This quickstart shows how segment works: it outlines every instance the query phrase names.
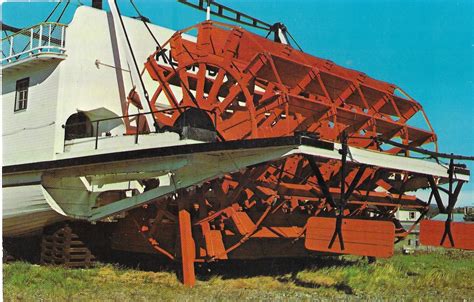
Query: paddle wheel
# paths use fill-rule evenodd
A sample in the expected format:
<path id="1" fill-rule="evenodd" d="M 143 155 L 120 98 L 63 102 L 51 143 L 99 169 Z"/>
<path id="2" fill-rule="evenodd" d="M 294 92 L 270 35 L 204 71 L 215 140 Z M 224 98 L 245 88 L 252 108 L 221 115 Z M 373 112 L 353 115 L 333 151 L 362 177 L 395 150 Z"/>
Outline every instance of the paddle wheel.
<path id="1" fill-rule="evenodd" d="M 222 139 L 229 140 L 285 136 L 300 131 L 315 133 L 322 139 L 338 141 L 343 131 L 349 135 L 349 144 L 365 148 L 378 149 L 382 148 L 373 142 L 372 137 L 399 138 L 402 143 L 417 146 L 436 142 L 436 137 L 420 105 L 396 86 L 369 78 L 365 74 L 340 67 L 329 61 L 320 59 L 296 50 L 287 45 L 276 43 L 237 27 L 214 22 L 204 22 L 182 32 L 178 32 L 147 60 L 145 65 L 150 76 L 159 84 L 151 100 L 152 108 L 161 109 L 172 108 L 169 113 L 157 113 L 156 118 L 162 126 L 174 126 L 185 108 L 193 107 L 210 112 L 209 119 L 215 119 L 216 129 Z M 428 130 L 423 130 L 409 124 L 409 120 L 418 113 L 425 118 Z M 183 34 L 196 29 L 198 34 L 196 42 L 191 41 Z M 400 148 L 386 151 L 393 154 L 400 153 Z"/>
<path id="2" fill-rule="evenodd" d="M 330 61 L 317 58 L 283 44 L 274 42 L 237 27 L 215 22 L 207 21 L 175 34 L 147 59 L 144 67 L 157 86 L 150 101 L 159 128 L 182 132 L 185 125 L 215 131 L 217 141 L 228 141 L 279 137 L 300 134 L 338 144 L 340 158 L 315 159 L 309 156 L 292 156 L 279 161 L 260 164 L 175 194 L 147 206 L 147 213 L 140 223 L 140 229 L 154 248 L 173 259 L 182 258 L 185 283 L 193 284 L 193 262 L 233 258 L 249 258 L 308 255 L 310 251 L 353 254 L 365 256 L 388 257 L 393 254 L 394 240 L 404 238 L 408 233 L 395 218 L 395 213 L 400 207 L 413 209 L 425 214 L 429 204 L 405 193 L 431 186 L 425 177 L 398 169 L 385 169 L 348 160 L 351 146 L 404 157 L 410 157 L 409 149 L 384 143 L 390 141 L 414 148 L 422 146 L 437 149 L 436 136 L 420 104 L 394 85 L 373 79 L 362 73 L 341 67 Z M 180 244 L 170 244 L 169 231 L 181 238 Z M 193 31 L 198 33 L 196 40 L 185 34 Z M 422 117 L 423 125 L 415 117 Z"/>

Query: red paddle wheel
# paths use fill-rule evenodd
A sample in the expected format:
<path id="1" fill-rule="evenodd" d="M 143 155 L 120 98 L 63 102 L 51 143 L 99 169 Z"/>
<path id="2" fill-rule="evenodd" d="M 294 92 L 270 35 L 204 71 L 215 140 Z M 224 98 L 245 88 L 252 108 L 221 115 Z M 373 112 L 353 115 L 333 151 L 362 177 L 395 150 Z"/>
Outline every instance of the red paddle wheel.
<path id="1" fill-rule="evenodd" d="M 394 85 L 373 79 L 362 73 L 341 67 L 330 61 L 314 57 L 283 44 L 273 42 L 235 26 L 207 21 L 175 34 L 158 50 L 150 56 L 145 64 L 147 72 L 158 85 L 150 101 L 160 128 L 175 129 L 188 125 L 217 132 L 217 140 L 240 140 L 291 136 L 301 132 L 324 141 L 335 142 L 341 149 L 342 158 L 318 160 L 309 157 L 293 156 L 280 161 L 254 166 L 158 201 L 149 206 L 140 224 L 141 230 L 156 249 L 172 258 L 182 257 L 184 274 L 192 274 L 192 262 L 232 258 L 248 258 L 307 255 L 311 251 L 330 252 L 382 257 L 392 256 L 395 237 L 402 238 L 408 234 L 393 216 L 400 207 L 426 212 L 427 204 L 405 193 L 429 186 L 428 181 L 406 172 L 392 171 L 345 161 L 351 156 L 349 146 L 409 157 L 408 150 L 383 143 L 389 139 L 413 147 L 432 144 L 437 152 L 436 136 L 420 104 Z M 426 129 L 419 129 L 415 115 L 424 118 Z M 181 245 L 172 243 L 170 232 L 176 236 L 181 235 Z M 197 30 L 197 39 L 185 34 Z"/>
<path id="2" fill-rule="evenodd" d="M 204 22 L 188 29 L 198 31 L 197 41 L 193 42 L 182 32 L 178 32 L 155 53 L 149 57 L 145 65 L 150 75 L 159 84 L 150 102 L 158 109 L 173 108 L 172 115 L 156 113 L 157 120 L 163 125 L 173 126 L 182 112 L 179 108 L 193 107 L 216 113 L 216 128 L 225 140 L 284 136 L 292 134 L 296 131 L 305 131 L 316 133 L 323 139 L 338 141 L 343 130 L 350 135 L 349 145 L 378 149 L 369 138 L 380 136 L 388 139 L 398 137 L 403 143 L 418 146 L 437 141 L 427 119 L 428 130 L 423 130 L 409 125 L 408 121 L 419 112 L 425 117 L 421 105 L 406 95 L 401 97 L 402 91 L 394 85 L 372 79 L 362 73 L 340 67 L 329 61 L 316 58 L 285 45 L 273 42 L 242 29 L 214 22 Z M 400 149 L 392 149 L 389 153 L 399 153 Z M 168 49 L 170 56 L 161 56 Z"/>

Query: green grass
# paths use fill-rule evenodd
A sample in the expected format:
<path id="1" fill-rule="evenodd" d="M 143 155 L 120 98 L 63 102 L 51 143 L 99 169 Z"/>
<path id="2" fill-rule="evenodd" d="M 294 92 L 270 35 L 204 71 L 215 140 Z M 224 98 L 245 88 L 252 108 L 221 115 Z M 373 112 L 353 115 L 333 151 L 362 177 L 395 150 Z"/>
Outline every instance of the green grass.
<path id="1" fill-rule="evenodd" d="M 474 300 L 474 253 L 455 251 L 439 251 L 431 254 L 397 255 L 390 259 L 380 260 L 373 265 L 358 257 L 330 258 L 320 258 L 303 262 L 282 261 L 222 262 L 210 273 L 199 275 L 197 285 L 192 289 L 182 286 L 172 271 L 149 272 L 103 264 L 91 269 L 66 269 L 55 267 L 46 267 L 20 262 L 3 265 L 4 301 L 146 301 L 150 300 L 169 301 L 238 301 L 242 300 L 261 301 L 305 301 L 319 299 L 327 300 L 338 299 L 354 300 L 367 299 L 391 299 L 407 301 L 420 300 Z"/>

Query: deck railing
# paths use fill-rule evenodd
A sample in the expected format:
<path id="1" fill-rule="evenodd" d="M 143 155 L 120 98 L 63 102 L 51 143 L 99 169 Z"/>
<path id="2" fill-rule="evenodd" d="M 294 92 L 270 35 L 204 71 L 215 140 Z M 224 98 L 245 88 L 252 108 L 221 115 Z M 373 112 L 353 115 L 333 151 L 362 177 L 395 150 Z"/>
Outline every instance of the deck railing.
<path id="1" fill-rule="evenodd" d="M 59 23 L 49 22 L 44 22 L 9 35 L 2 38 L 1 63 L 2 65 L 18 61 L 39 54 L 44 53 L 65 54 L 65 41 L 67 25 Z"/>
<path id="2" fill-rule="evenodd" d="M 139 135 L 147 135 L 151 133 L 156 133 L 168 131 L 180 133 L 182 136 L 183 126 L 188 125 L 185 112 L 194 107 L 184 106 L 182 107 L 166 109 L 151 112 L 141 113 L 123 116 L 107 118 L 90 121 L 67 124 L 62 126 L 65 130 L 65 134 L 70 130 L 76 127 L 90 125 L 88 132 L 83 132 L 80 136 L 67 138 L 67 134 L 64 138 L 64 148 L 67 144 L 67 141 L 76 139 L 89 138 L 94 138 L 94 148 L 96 151 L 99 147 L 99 143 L 100 139 L 110 137 L 111 130 L 120 126 L 126 126 L 125 118 L 129 120 L 130 126 L 124 135 L 129 136 L 134 136 L 134 144 L 139 144 Z M 181 121 L 182 125 L 174 127 L 166 127 L 159 129 L 145 129 L 146 116 L 158 113 L 167 114 L 171 114 L 175 111 L 178 111 L 182 113 L 181 117 L 183 118 Z M 210 111 L 202 109 L 198 109 L 209 116 L 209 121 L 212 125 L 213 131 L 217 128 L 217 116 L 215 111 Z M 222 138 L 216 131 L 216 135 Z"/>

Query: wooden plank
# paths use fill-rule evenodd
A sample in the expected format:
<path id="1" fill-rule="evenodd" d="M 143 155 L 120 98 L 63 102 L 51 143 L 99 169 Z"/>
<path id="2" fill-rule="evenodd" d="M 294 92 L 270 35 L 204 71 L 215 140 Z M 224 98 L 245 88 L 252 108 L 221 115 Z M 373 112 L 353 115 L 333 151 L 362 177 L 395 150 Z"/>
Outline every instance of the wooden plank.
<path id="1" fill-rule="evenodd" d="M 191 221 L 190 213 L 186 209 L 182 208 L 179 211 L 179 229 L 180 233 L 181 253 L 182 268 L 183 278 L 183 282 L 185 286 L 192 287 L 195 285 L 195 273 L 194 269 L 195 251 L 195 244 L 192 236 Z"/>
<path id="2" fill-rule="evenodd" d="M 344 218 L 342 222 L 342 231 L 344 246 L 344 250 L 342 250 L 339 242 L 339 238 L 337 237 L 332 247 L 329 249 L 330 242 L 336 228 L 336 218 L 326 217 L 313 217 L 308 219 L 306 228 L 305 247 L 309 250 L 342 254 L 350 254 L 364 256 L 371 256 L 385 258 L 391 257 L 394 252 L 395 227 L 393 223 L 389 221 L 382 221 L 355 219 Z"/>
<path id="3" fill-rule="evenodd" d="M 445 221 L 422 220 L 420 224 L 420 240 L 421 244 L 431 246 L 442 246 L 446 248 L 455 248 L 469 250 L 474 250 L 474 223 L 451 222 L 451 232 L 454 243 L 453 247 L 447 235 L 442 245 L 441 244 L 442 238 L 445 231 Z"/>
<path id="4" fill-rule="evenodd" d="M 241 235 L 245 235 L 255 230 L 255 225 L 247 213 L 243 212 L 239 212 L 237 211 L 233 213 L 231 217 Z"/>
<path id="5" fill-rule="evenodd" d="M 225 254 L 225 249 L 222 237 L 221 231 L 217 230 L 210 230 L 208 234 L 205 236 L 206 248 L 208 255 L 208 256 L 213 257 L 217 256 L 218 259 L 228 259 L 226 252 Z"/>

